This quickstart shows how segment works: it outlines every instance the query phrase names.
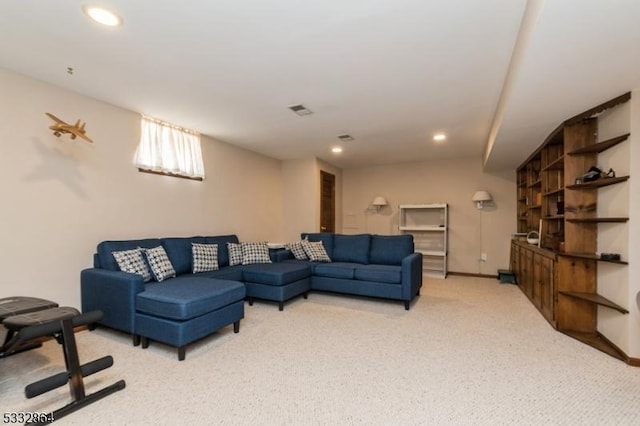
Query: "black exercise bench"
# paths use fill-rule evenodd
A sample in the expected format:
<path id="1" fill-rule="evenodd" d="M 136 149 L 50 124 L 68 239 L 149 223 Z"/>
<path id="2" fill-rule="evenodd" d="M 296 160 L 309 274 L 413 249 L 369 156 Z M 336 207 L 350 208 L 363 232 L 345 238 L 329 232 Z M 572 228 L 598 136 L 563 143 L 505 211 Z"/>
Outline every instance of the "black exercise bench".
<path id="1" fill-rule="evenodd" d="M 74 331 L 74 327 L 89 326 L 100 320 L 103 315 L 101 311 L 93 311 L 82 314 L 74 308 L 60 307 L 55 303 L 42 299 L 22 297 L 0 299 L 0 321 L 7 334 L 0 348 L 0 358 L 15 354 L 40 345 L 45 338 L 53 337 L 62 345 L 66 367 L 65 371 L 37 381 L 26 386 L 25 391 L 26 398 L 32 398 L 70 383 L 72 402 L 63 407 L 37 419 L 32 424 L 48 424 L 83 407 L 125 387 L 125 381 L 121 380 L 90 395 L 85 394 L 83 378 L 113 366 L 113 358 L 108 355 L 80 366 Z"/>

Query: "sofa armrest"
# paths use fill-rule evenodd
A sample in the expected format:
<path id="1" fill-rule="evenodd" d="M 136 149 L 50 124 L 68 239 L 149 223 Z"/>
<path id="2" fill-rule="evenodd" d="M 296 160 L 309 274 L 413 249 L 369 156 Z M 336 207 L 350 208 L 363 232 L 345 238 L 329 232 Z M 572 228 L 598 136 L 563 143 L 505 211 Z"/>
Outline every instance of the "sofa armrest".
<path id="1" fill-rule="evenodd" d="M 406 301 L 412 300 L 418 293 L 422 285 L 422 268 L 423 258 L 421 253 L 413 253 L 402 260 L 402 299 Z"/>
<path id="2" fill-rule="evenodd" d="M 134 334 L 135 306 L 136 295 L 144 290 L 144 284 L 142 276 L 130 273 L 93 268 L 81 270 L 81 297 L 82 311 L 87 312 L 100 309 L 104 315 L 99 324 Z"/>

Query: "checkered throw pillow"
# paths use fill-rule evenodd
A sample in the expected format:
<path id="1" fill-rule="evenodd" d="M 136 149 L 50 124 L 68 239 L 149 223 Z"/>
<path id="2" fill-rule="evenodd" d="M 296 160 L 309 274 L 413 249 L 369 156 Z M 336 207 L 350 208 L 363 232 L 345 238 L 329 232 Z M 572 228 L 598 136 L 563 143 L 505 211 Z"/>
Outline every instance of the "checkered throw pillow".
<path id="1" fill-rule="evenodd" d="M 286 246 L 292 253 L 294 255 L 295 259 L 302 260 L 307 260 L 308 258 L 304 249 L 302 245 L 302 241 L 298 241 L 298 242 L 291 243 Z"/>
<path id="2" fill-rule="evenodd" d="M 217 270 L 219 269 L 218 258 L 218 244 L 208 244 L 192 243 L 193 268 L 192 269 L 193 273 L 203 272 Z"/>
<path id="3" fill-rule="evenodd" d="M 141 275 L 145 283 L 151 280 L 151 274 L 143 257 L 142 252 L 138 247 L 136 249 L 112 252 L 113 255 L 121 271 Z"/>
<path id="4" fill-rule="evenodd" d="M 242 263 L 243 265 L 259 263 L 272 263 L 269 255 L 269 251 L 268 246 L 266 242 L 246 242 L 241 244 L 242 254 Z"/>
<path id="5" fill-rule="evenodd" d="M 165 250 L 162 246 L 157 246 L 157 247 L 150 249 L 141 248 L 145 255 L 153 276 L 156 281 L 161 282 L 166 279 L 176 276 L 176 272 L 171 263 Z"/>
<path id="6" fill-rule="evenodd" d="M 311 242 L 307 240 L 302 240 L 301 244 L 306 254 L 311 261 L 316 262 L 332 262 L 328 255 L 321 241 L 315 242 Z"/>
<path id="7" fill-rule="evenodd" d="M 227 245 L 229 256 L 229 266 L 242 265 L 243 256 L 242 251 L 241 244 L 237 243 L 227 243 Z"/>

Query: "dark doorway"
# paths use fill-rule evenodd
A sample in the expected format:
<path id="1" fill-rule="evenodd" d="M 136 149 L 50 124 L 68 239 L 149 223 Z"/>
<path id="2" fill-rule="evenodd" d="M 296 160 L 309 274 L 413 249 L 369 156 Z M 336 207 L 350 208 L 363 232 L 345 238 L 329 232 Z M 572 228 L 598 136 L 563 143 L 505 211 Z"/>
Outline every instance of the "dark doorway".
<path id="1" fill-rule="evenodd" d="M 320 171 L 321 177 L 320 212 L 320 232 L 335 232 L 335 175 L 328 173 L 324 171 Z"/>

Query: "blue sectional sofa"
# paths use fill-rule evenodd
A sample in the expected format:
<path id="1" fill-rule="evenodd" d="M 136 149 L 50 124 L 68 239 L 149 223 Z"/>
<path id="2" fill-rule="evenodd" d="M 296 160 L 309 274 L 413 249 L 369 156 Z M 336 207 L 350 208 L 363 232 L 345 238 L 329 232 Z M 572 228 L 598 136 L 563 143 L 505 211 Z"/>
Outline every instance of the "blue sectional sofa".
<path id="1" fill-rule="evenodd" d="M 318 233 L 301 235 L 309 241 L 321 241 L 332 262 L 321 263 L 295 259 L 290 250 L 270 250 L 270 257 L 263 263 L 231 264 L 228 243 L 239 244 L 237 235 L 182 237 L 100 242 L 94 255 L 94 267 L 81 271 L 81 300 L 83 312 L 100 310 L 105 314 L 99 324 L 132 334 L 134 344 L 147 348 L 150 339 L 178 347 L 178 359 L 184 360 L 187 345 L 228 325 L 233 324 L 235 333 L 239 331 L 240 320 L 244 317 L 244 300 L 262 299 L 277 302 L 281 311 L 285 301 L 301 295 L 306 298 L 310 289 L 402 300 L 408 310 L 412 299 L 418 295 L 422 284 L 422 256 L 414 251 L 412 236 L 348 235 Z M 113 253 L 143 248 L 151 249 L 163 247 L 176 275 L 158 282 L 153 280 L 145 282 L 142 275 L 121 271 Z M 218 269 L 205 272 L 192 273 L 192 246 L 194 244 L 216 244 Z"/>
<path id="2" fill-rule="evenodd" d="M 395 235 L 391 236 L 367 234 L 353 235 L 346 235 L 327 233 L 303 233 L 300 238 L 312 241 L 321 241 L 332 262 L 313 262 L 295 259 L 290 250 L 278 254 L 278 261 L 295 264 L 307 264 L 312 268 L 311 283 L 311 290 L 317 290 L 383 298 L 403 301 L 406 309 L 410 308 L 411 301 L 419 294 L 422 283 L 422 255 L 414 252 L 413 235 Z"/>

